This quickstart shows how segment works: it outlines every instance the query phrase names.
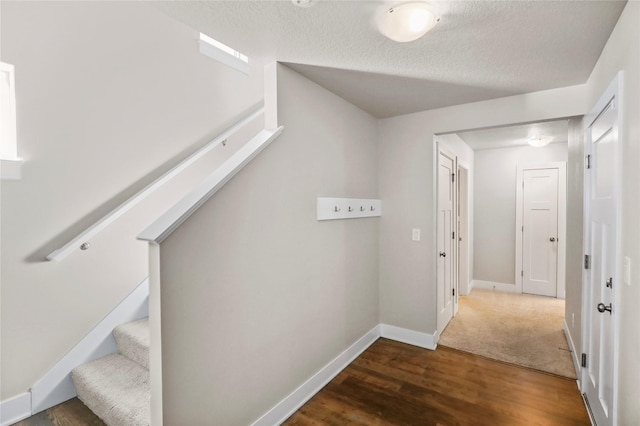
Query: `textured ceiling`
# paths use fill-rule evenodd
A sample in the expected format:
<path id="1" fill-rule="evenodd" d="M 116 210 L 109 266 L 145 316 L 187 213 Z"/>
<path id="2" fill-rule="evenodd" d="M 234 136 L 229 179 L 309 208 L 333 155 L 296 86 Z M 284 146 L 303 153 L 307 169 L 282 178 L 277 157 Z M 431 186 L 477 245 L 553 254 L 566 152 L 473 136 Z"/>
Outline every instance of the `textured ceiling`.
<path id="1" fill-rule="evenodd" d="M 470 131 L 466 132 L 458 132 L 457 135 L 474 150 L 478 150 L 504 148 L 528 145 L 527 139 L 534 137 L 553 137 L 552 143 L 566 143 L 568 139 L 568 120 L 561 120 L 503 127 Z"/>
<path id="2" fill-rule="evenodd" d="M 184 1 L 156 3 L 157 7 L 169 15 L 248 55 L 254 61 L 280 61 L 377 117 L 385 117 L 439 107 L 585 83 L 625 4 L 617 1 L 454 1 L 432 2 L 440 12 L 442 20 L 430 33 L 415 42 L 397 43 L 387 39 L 376 30 L 374 20 L 377 13 L 389 6 L 389 2 L 317 0 L 311 8 L 301 8 L 293 5 L 290 0 L 277 1 Z"/>

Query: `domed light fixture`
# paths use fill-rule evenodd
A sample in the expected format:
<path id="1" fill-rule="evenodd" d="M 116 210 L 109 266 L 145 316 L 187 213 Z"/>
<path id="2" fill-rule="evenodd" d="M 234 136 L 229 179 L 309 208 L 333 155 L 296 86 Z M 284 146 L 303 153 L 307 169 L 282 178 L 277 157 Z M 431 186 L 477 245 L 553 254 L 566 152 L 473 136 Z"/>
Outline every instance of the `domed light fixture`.
<path id="1" fill-rule="evenodd" d="M 423 36 L 429 31 L 439 22 L 440 18 L 435 8 L 428 3 L 421 1 L 410 1 L 412 2 L 403 3 L 384 10 L 378 20 L 378 28 L 381 33 L 390 39 L 399 42 L 411 42 Z"/>
<path id="2" fill-rule="evenodd" d="M 536 147 L 543 147 L 547 145 L 551 142 L 553 138 L 551 137 L 533 137 L 528 139 L 528 142 L 531 146 Z"/>

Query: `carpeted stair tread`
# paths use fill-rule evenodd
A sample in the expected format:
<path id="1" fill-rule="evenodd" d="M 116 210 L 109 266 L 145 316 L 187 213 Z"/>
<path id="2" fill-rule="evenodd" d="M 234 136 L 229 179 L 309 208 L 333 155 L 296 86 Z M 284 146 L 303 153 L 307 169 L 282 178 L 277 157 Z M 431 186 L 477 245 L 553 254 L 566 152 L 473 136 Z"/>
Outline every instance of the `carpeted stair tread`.
<path id="1" fill-rule="evenodd" d="M 113 354 L 79 366 L 72 371 L 72 376 L 79 399 L 109 426 L 146 426 L 150 424 L 150 398 L 149 371 L 140 365 L 119 354 Z"/>
<path id="2" fill-rule="evenodd" d="M 121 354 L 145 367 L 148 371 L 149 367 L 149 334 L 148 317 L 140 320 L 135 321 L 120 325 L 114 329 L 113 334 Z"/>

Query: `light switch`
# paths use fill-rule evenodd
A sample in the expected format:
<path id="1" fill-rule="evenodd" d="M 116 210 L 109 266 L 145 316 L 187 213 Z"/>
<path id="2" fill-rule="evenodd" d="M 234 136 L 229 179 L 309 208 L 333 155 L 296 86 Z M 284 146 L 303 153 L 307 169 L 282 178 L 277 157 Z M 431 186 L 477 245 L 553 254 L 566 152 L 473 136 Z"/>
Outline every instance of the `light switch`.
<path id="1" fill-rule="evenodd" d="M 630 272 L 630 258 L 625 256 L 623 262 L 623 280 L 627 285 L 631 285 Z"/>
<path id="2" fill-rule="evenodd" d="M 412 228 L 412 240 L 415 241 L 420 241 L 420 229 L 418 229 L 414 228 L 413 230 Z"/>

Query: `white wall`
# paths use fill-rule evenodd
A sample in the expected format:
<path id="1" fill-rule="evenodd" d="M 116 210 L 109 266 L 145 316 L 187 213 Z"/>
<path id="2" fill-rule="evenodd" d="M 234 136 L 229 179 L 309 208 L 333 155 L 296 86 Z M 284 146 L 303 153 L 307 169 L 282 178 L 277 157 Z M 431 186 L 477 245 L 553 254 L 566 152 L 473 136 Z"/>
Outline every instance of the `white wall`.
<path id="1" fill-rule="evenodd" d="M 278 121 L 284 128 L 283 134 L 237 175 L 161 245 L 162 320 L 164 413 L 165 424 L 200 424 L 205 418 L 209 424 L 246 425 L 263 414 L 379 323 L 378 292 L 378 218 L 316 221 L 316 197 L 321 196 L 378 198 L 377 122 L 374 118 L 282 65 L 278 65 Z"/>
<path id="2" fill-rule="evenodd" d="M 584 85 L 563 88 L 433 110 L 386 119 L 379 121 L 380 144 L 379 153 L 379 168 L 380 194 L 384 204 L 384 213 L 380 221 L 380 302 L 381 322 L 426 333 L 433 333 L 436 329 L 435 291 L 435 242 L 434 156 L 433 135 L 463 129 L 478 128 L 580 115 L 585 112 Z M 418 243 L 411 241 L 411 228 L 422 228 L 422 241 Z"/>
<path id="3" fill-rule="evenodd" d="M 236 120 L 237 116 L 261 101 L 263 90 L 263 71 L 259 63 L 248 77 L 227 68 L 198 53 L 198 33 L 170 19 L 143 2 L 5 2 L 1 2 L 1 60 L 15 65 L 16 72 L 19 155 L 25 159 L 22 181 L 2 181 L 1 290 L 2 375 L 0 400 L 26 391 L 147 275 L 147 245 L 134 239 L 176 195 L 180 185 L 174 184 L 91 241 L 92 248 L 85 252 L 78 251 L 60 263 L 44 262 L 45 256 L 120 203 L 138 189 Z M 212 162 L 206 160 L 177 181 L 184 185 L 196 180 Z M 235 139 L 226 146 L 232 150 L 240 144 Z"/>
<path id="4" fill-rule="evenodd" d="M 637 364 L 640 357 L 640 222 L 637 217 L 640 210 L 640 119 L 640 37 L 640 3 L 635 1 L 628 2 L 587 83 L 587 106 L 590 110 L 620 69 L 624 72 L 621 107 L 623 112 L 623 123 L 620 129 L 620 137 L 622 178 L 621 257 L 617 266 L 621 272 L 623 257 L 629 257 L 631 264 L 631 280 L 629 285 L 621 283 L 617 288 L 619 292 L 619 304 L 615 311 L 619 317 L 618 385 L 619 411 L 618 424 L 625 425 L 640 424 L 640 411 L 637 406 L 640 399 L 640 369 Z"/>
<path id="5" fill-rule="evenodd" d="M 516 173 L 518 164 L 539 164 L 567 161 L 567 143 L 554 143 L 545 147 L 537 148 L 529 146 L 475 151 L 474 194 L 474 227 L 475 231 L 474 246 L 474 272 L 473 279 L 515 285 L 516 199 Z"/>

